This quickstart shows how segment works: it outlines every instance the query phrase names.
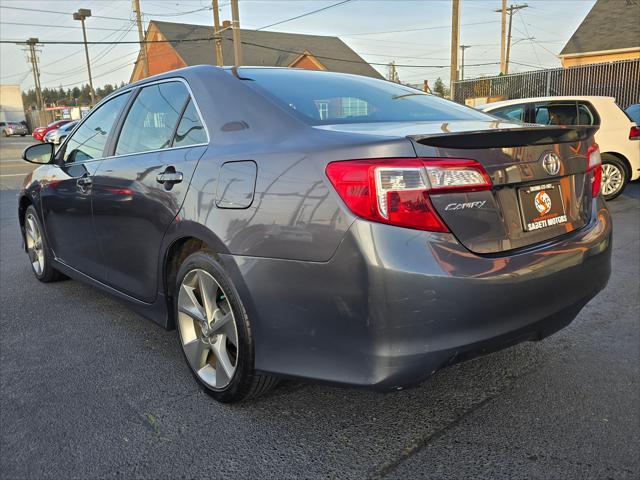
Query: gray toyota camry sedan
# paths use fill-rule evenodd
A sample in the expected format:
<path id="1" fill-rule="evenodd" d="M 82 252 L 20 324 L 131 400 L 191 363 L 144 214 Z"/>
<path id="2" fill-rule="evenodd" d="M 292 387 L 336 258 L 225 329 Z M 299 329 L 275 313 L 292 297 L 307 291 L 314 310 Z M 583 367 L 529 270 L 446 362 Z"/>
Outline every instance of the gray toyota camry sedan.
<path id="1" fill-rule="evenodd" d="M 234 402 L 264 393 L 283 377 L 392 390 L 414 386 L 447 365 L 527 340 L 540 340 L 570 323 L 589 300 L 605 287 L 610 274 L 612 220 L 600 194 L 600 158 L 592 127 L 542 127 L 507 123 L 488 115 L 399 84 L 352 75 L 291 69 L 245 67 L 232 69 L 198 66 L 158 75 L 120 89 L 97 105 L 55 151 L 51 144 L 37 144 L 24 151 L 24 160 L 42 165 L 27 177 L 19 196 L 19 221 L 33 274 L 44 283 L 71 276 L 108 292 L 166 329 L 176 328 L 187 364 L 200 386 L 219 401 Z"/>

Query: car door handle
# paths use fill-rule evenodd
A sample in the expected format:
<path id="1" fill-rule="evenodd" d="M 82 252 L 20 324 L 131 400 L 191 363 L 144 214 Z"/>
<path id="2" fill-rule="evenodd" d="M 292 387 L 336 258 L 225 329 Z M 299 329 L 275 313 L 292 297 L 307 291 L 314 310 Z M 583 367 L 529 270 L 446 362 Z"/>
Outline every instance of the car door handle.
<path id="1" fill-rule="evenodd" d="M 183 174 L 180 172 L 165 170 L 165 172 L 158 174 L 156 178 L 156 181 L 161 184 L 166 184 L 164 183 L 173 184 L 182 182 L 183 178 Z"/>

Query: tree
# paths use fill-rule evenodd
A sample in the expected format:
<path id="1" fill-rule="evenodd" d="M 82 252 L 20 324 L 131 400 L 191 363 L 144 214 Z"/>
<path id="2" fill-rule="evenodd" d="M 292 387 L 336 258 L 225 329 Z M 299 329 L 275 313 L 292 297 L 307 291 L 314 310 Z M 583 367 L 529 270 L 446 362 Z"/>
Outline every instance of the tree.
<path id="1" fill-rule="evenodd" d="M 440 77 L 438 77 L 435 82 L 433 88 L 432 86 L 432 91 L 436 94 L 442 97 L 448 97 L 450 93 L 450 89 L 446 87 L 444 83 Z"/>
<path id="2" fill-rule="evenodd" d="M 91 101 L 90 90 L 88 83 L 65 90 L 62 86 L 55 88 L 43 88 L 42 95 L 46 106 L 62 105 L 69 106 L 89 106 Z M 120 85 L 116 84 L 107 84 L 96 89 L 97 100 L 100 100 L 126 84 L 123 81 Z M 26 108 L 36 108 L 36 94 L 34 89 L 30 89 L 22 92 L 23 103 Z"/>

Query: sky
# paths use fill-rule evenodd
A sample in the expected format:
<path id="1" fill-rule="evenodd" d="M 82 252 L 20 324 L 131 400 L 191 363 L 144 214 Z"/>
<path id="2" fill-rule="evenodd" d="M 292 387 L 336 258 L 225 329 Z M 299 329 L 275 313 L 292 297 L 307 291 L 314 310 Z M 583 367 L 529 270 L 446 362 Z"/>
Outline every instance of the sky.
<path id="1" fill-rule="evenodd" d="M 327 10 L 269 28 L 273 31 L 338 36 L 368 62 L 380 64 L 373 66 L 386 76 L 388 62 L 396 61 L 401 82 L 420 84 L 426 78 L 432 86 L 438 76 L 448 84 L 451 31 L 451 0 L 351 0 Z M 138 37 L 130 0 L 0 0 L 0 39 L 21 41 L 36 36 L 41 42 L 67 40 L 82 41 L 80 22 L 73 20 L 72 13 L 81 7 L 91 9 L 93 17 L 86 19 L 88 40 L 136 41 Z M 527 0 L 528 7 L 514 13 L 510 73 L 561 66 L 557 55 L 594 4 L 596 0 Z M 501 0 L 461 0 L 460 43 L 471 46 L 465 52 L 465 78 L 498 74 L 500 59 L 500 13 L 493 11 L 500 8 Z M 39 55 L 42 87 L 70 88 L 88 81 L 83 45 L 41 45 Z M 258 28 L 337 3 L 339 0 L 239 0 L 241 28 Z M 95 87 L 129 80 L 138 51 L 137 44 L 123 45 L 89 45 Z M 152 19 L 204 25 L 212 25 L 211 0 L 140 0 L 144 22 Z M 23 89 L 33 88 L 33 74 L 21 46 L 9 43 L 0 45 L 0 84 L 20 84 Z M 219 0 L 221 20 L 231 19 L 229 0 Z M 508 4 L 526 3 L 510 0 Z"/>

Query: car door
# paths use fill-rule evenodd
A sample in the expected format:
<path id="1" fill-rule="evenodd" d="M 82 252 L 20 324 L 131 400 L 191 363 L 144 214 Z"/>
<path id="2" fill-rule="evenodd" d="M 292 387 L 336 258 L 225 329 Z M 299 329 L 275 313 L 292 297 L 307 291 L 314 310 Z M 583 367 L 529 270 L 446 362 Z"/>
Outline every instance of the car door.
<path id="1" fill-rule="evenodd" d="M 97 276 L 103 264 L 98 247 L 92 221 L 92 179 L 102 159 L 114 126 L 130 95 L 128 91 L 103 103 L 95 108 L 63 146 L 57 151 L 55 159 L 55 167 L 51 169 L 51 175 L 42 184 L 40 195 L 42 212 L 47 238 L 56 258 L 79 271 L 93 277 Z"/>
<path id="2" fill-rule="evenodd" d="M 187 85 L 183 81 L 162 81 L 142 87 L 133 101 L 126 116 L 122 121 L 119 136 L 112 142 L 112 155 L 101 163 L 93 183 L 93 219 L 99 246 L 105 263 L 100 280 L 113 287 L 140 300 L 151 302 L 156 294 L 159 251 L 164 234 L 181 207 L 194 170 L 208 143 L 208 135 Z"/>

